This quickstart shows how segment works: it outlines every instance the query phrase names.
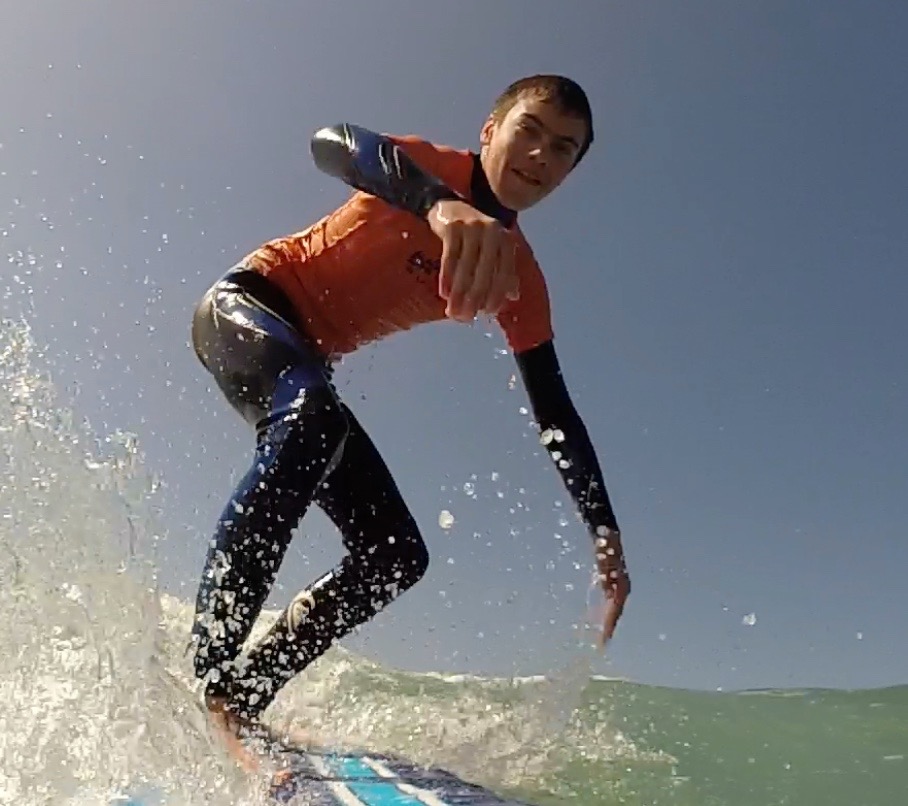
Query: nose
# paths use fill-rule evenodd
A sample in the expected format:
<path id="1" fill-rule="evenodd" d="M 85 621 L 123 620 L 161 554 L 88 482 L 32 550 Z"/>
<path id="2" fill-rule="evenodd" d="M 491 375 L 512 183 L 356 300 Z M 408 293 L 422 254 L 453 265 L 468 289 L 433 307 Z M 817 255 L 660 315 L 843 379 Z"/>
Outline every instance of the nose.
<path id="1" fill-rule="evenodd" d="M 547 165 L 547 151 L 543 145 L 538 145 L 531 149 L 529 153 L 530 158 L 535 162 L 543 166 Z"/>

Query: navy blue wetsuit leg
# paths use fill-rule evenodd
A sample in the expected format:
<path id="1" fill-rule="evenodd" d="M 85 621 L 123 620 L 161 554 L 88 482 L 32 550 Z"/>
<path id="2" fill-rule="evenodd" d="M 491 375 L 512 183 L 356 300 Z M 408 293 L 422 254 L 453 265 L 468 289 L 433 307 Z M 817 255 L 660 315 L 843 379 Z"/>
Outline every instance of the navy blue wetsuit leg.
<path id="1" fill-rule="evenodd" d="M 257 441 L 253 463 L 236 487 L 221 516 L 207 554 L 197 598 L 194 630 L 196 675 L 206 680 L 208 694 L 226 697 L 232 711 L 251 719 L 268 706 L 282 685 L 324 652 L 333 642 L 369 618 L 421 578 L 429 562 L 425 545 L 390 473 L 375 446 L 330 384 L 330 367 L 292 324 L 283 298 L 262 277 L 242 272 L 226 276 L 204 295 L 193 320 L 193 343 L 197 354 L 233 407 L 256 429 Z M 297 595 L 267 634 L 241 659 L 240 653 L 272 587 L 294 529 L 314 500 L 338 526 L 348 553 L 336 567 Z"/>

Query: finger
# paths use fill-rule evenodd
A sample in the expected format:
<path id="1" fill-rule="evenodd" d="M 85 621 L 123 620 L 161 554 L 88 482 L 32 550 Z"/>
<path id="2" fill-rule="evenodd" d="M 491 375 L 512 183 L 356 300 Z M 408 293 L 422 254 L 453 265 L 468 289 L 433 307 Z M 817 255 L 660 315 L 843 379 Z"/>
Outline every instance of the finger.
<path id="1" fill-rule="evenodd" d="M 607 605 L 603 627 L 603 637 L 604 641 L 610 640 L 614 635 L 615 630 L 621 614 L 622 607 L 614 598 L 610 598 Z"/>
<path id="2" fill-rule="evenodd" d="M 471 287 L 480 248 L 480 236 L 473 227 L 465 227 L 463 233 L 460 254 L 455 268 L 450 295 L 448 299 L 448 306 L 447 315 L 460 321 L 464 321 L 464 304 L 466 293 Z"/>
<path id="3" fill-rule="evenodd" d="M 465 312 L 475 317 L 478 312 L 485 308 L 493 283 L 496 272 L 500 250 L 500 232 L 497 227 L 487 227 L 483 228 L 483 234 L 480 246 L 480 252 L 475 271 L 473 275 L 471 288 L 467 291 L 465 303 L 467 309 Z"/>
<path id="4" fill-rule="evenodd" d="M 515 258 L 516 246 L 510 235 L 506 234 L 500 244 L 497 267 L 493 277 L 493 282 L 487 297 L 485 309 L 493 314 L 497 314 L 505 304 L 509 290 L 516 284 L 516 277 Z"/>
<path id="5" fill-rule="evenodd" d="M 453 280 L 462 249 L 462 231 L 460 226 L 451 226 L 445 229 L 442 241 L 442 253 L 439 276 L 439 295 L 447 301 L 450 297 Z"/>

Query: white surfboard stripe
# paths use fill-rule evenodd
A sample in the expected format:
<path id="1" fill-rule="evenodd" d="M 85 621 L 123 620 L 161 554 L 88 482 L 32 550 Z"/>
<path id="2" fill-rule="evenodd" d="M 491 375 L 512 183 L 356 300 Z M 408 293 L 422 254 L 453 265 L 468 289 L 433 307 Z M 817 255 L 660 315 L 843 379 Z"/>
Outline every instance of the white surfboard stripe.
<path id="1" fill-rule="evenodd" d="M 335 781 L 331 781 L 328 785 L 331 791 L 344 806 L 366 806 L 345 784 Z M 332 777 L 332 773 L 327 764 L 320 758 L 316 756 L 308 756 L 318 773 L 324 778 L 329 779 Z"/>
<path id="2" fill-rule="evenodd" d="M 396 787 L 406 794 L 410 795 L 428 806 L 450 806 L 429 791 L 404 782 L 397 782 Z M 380 777 L 391 779 L 399 778 L 396 774 L 376 759 L 364 757 L 363 762 L 375 771 Z"/>

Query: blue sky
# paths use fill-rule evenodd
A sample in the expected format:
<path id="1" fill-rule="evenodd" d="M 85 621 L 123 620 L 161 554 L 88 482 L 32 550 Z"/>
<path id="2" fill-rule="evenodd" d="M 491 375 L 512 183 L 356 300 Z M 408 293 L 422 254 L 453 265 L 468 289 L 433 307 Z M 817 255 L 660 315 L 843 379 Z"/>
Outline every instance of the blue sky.
<path id="1" fill-rule="evenodd" d="M 292 4 L 236 2 L 85 5 L 58 2 L 18 5 L 1 29 L 0 230 L 5 254 L 36 254 L 31 272 L 11 263 L 0 276 L 0 313 L 26 311 L 65 398 L 102 433 L 121 427 L 138 433 L 151 470 L 165 479 L 163 587 L 192 597 L 208 534 L 251 449 L 251 436 L 212 390 L 188 346 L 189 317 L 198 294 L 235 260 L 265 239 L 302 228 L 345 198 L 346 190 L 314 169 L 307 153 L 310 132 L 340 120 L 471 148 L 494 95 L 519 75 L 545 71 L 566 73 L 587 87 L 596 117 L 597 141 L 575 176 L 522 222 L 551 287 L 558 349 L 571 391 L 597 446 L 625 537 L 635 590 L 609 656 L 595 671 L 660 684 L 701 688 L 806 685 L 867 686 L 904 682 L 908 497 L 906 216 L 908 208 L 907 6 L 894 2 L 518 2 Z M 583 614 L 590 545 L 529 425 L 524 392 L 508 388 L 514 365 L 493 325 L 424 327 L 362 351 L 340 367 L 339 387 L 386 457 L 425 534 L 433 558 L 429 576 L 349 643 L 370 656 L 405 668 L 510 673 L 558 672 L 577 654 L 569 625 Z M 271 604 L 278 606 L 337 558 L 340 541 L 317 511 L 294 542 Z M 457 518 L 449 532 L 437 526 L 443 508 Z"/>

